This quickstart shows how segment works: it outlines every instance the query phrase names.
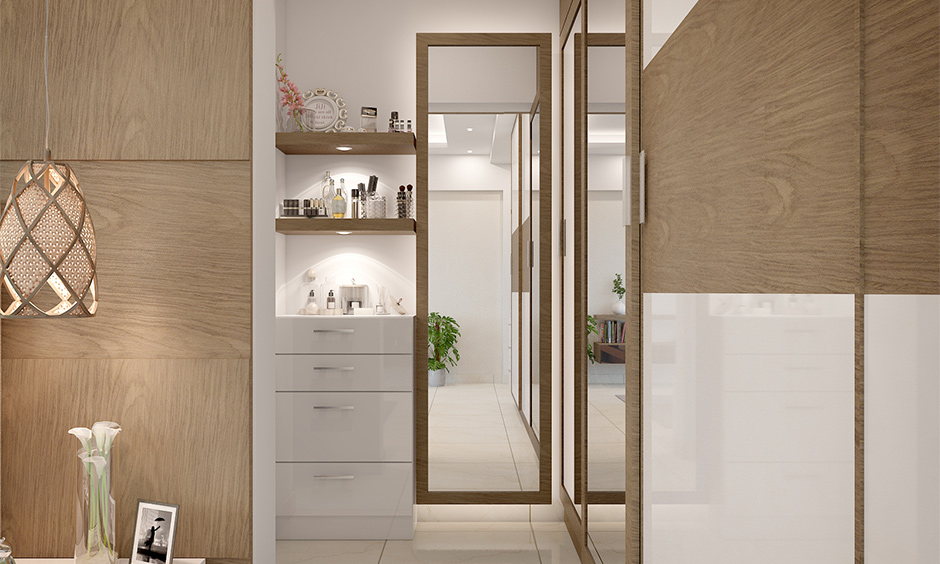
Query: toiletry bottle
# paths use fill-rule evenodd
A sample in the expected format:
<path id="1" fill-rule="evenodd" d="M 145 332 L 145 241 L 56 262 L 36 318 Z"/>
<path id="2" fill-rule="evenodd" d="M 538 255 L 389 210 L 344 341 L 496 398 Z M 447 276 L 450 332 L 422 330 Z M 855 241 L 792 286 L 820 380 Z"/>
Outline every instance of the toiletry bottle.
<path id="1" fill-rule="evenodd" d="M 339 190 L 336 193 L 332 202 L 332 212 L 334 218 L 345 218 L 347 203 L 345 197 L 345 181 L 341 177 Z"/>
<path id="2" fill-rule="evenodd" d="M 411 120 L 407 120 L 407 127 L 406 132 L 408 133 L 412 133 L 412 122 Z"/>
<path id="3" fill-rule="evenodd" d="M 356 217 L 363 218 L 367 218 L 366 209 L 366 204 L 367 194 L 366 187 L 365 183 L 358 183 L 359 193 L 359 215 Z"/>
<path id="4" fill-rule="evenodd" d="M 354 219 L 358 219 L 360 215 L 360 211 L 359 190 L 358 188 L 351 189 L 350 204 L 350 217 Z"/>
<path id="5" fill-rule="evenodd" d="M 396 211 L 398 219 L 404 219 L 406 216 L 405 187 L 404 185 L 400 185 L 399 191 L 396 195 Z"/>
<path id="6" fill-rule="evenodd" d="M 332 290 L 330 290 L 327 299 L 327 309 L 330 310 L 335 310 L 336 308 L 336 300 L 334 294 Z"/>
<path id="7" fill-rule="evenodd" d="M 319 307 L 316 301 L 315 296 L 315 291 L 310 289 L 307 302 L 304 309 L 305 314 L 310 315 L 315 315 L 318 313 Z"/>
<path id="8" fill-rule="evenodd" d="M 415 217 L 415 206 L 413 194 L 413 186 L 410 184 L 407 185 L 406 200 L 406 217 L 414 219 Z"/>

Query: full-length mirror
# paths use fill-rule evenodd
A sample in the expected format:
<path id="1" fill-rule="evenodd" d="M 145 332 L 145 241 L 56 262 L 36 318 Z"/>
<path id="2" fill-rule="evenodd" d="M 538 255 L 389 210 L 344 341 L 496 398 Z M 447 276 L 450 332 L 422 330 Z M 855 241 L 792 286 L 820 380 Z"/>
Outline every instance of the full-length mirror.
<path id="1" fill-rule="evenodd" d="M 550 248 L 550 234 L 539 229 L 550 221 L 551 151 L 550 36 L 543 34 L 418 34 L 417 190 L 426 196 L 418 211 L 418 247 L 419 291 L 417 334 L 418 342 L 428 341 L 428 359 L 416 360 L 416 443 L 418 503 L 549 503 L 551 498 L 551 367 L 549 346 L 551 337 L 550 314 Z"/>

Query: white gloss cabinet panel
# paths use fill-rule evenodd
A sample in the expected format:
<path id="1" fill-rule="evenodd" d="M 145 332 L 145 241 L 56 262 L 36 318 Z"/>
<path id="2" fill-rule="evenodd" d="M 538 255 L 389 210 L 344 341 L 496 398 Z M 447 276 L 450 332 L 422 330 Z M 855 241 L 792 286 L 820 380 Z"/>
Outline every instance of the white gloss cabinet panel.
<path id="1" fill-rule="evenodd" d="M 413 318 L 408 316 L 279 316 L 276 320 L 276 353 L 281 354 L 361 354 L 365 353 L 412 354 L 413 332 Z"/>
<path id="2" fill-rule="evenodd" d="M 414 531 L 413 508 L 414 504 L 413 357 L 414 317 L 405 316 L 281 316 L 276 319 L 276 487 L 277 505 L 276 534 L 278 539 L 411 539 Z"/>
<path id="3" fill-rule="evenodd" d="M 276 399 L 277 421 L 276 457 L 278 462 L 345 462 L 356 461 L 367 462 L 388 461 L 411 462 L 413 448 L 412 393 L 338 392 L 279 392 Z"/>
<path id="4" fill-rule="evenodd" d="M 413 366 L 412 355 L 367 354 L 355 355 L 312 355 L 282 354 L 276 356 L 276 388 L 278 392 L 311 391 L 392 391 L 411 392 L 413 388 Z"/>
<path id="5" fill-rule="evenodd" d="M 330 538 L 335 539 L 378 538 L 411 538 L 413 526 L 413 506 L 414 492 L 413 466 L 409 463 L 278 463 L 276 468 L 277 490 L 277 523 L 278 539 Z"/>

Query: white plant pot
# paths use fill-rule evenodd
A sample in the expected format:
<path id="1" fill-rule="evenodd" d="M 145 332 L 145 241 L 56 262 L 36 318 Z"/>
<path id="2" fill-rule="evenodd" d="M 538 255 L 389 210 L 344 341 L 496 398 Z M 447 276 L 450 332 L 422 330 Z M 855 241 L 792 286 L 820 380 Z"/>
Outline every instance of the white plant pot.
<path id="1" fill-rule="evenodd" d="M 428 383 L 430 387 L 440 387 L 444 386 L 446 377 L 446 369 L 442 369 L 438 370 L 428 370 Z"/>
<path id="2" fill-rule="evenodd" d="M 613 304 L 612 308 L 612 312 L 617 315 L 625 315 L 626 311 L 625 303 L 622 301 L 618 301 Z"/>

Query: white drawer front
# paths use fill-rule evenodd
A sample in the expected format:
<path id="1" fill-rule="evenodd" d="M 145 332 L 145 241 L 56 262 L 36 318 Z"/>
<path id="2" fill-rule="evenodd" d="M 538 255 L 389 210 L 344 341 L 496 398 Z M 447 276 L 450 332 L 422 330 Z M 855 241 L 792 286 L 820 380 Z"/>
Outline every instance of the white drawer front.
<path id="1" fill-rule="evenodd" d="M 349 393 L 337 392 L 278 392 L 276 396 L 276 457 L 278 462 L 365 462 L 390 461 L 411 462 L 413 458 L 413 402 L 411 393 L 395 392 L 376 393 L 368 392 Z"/>
<path id="2" fill-rule="evenodd" d="M 276 468 L 277 517 L 355 517 L 411 515 L 414 498 L 412 463 L 277 463 Z"/>
<path id="3" fill-rule="evenodd" d="M 413 366 L 411 354 L 383 355 L 276 355 L 276 388 L 278 392 L 293 391 L 404 391 L 409 392 L 413 390 Z"/>
<path id="4" fill-rule="evenodd" d="M 351 353 L 390 353 L 409 354 L 413 352 L 413 317 L 391 317 L 317 316 L 292 316 L 276 318 L 276 345 L 278 354 L 303 353 L 340 354 Z"/>

